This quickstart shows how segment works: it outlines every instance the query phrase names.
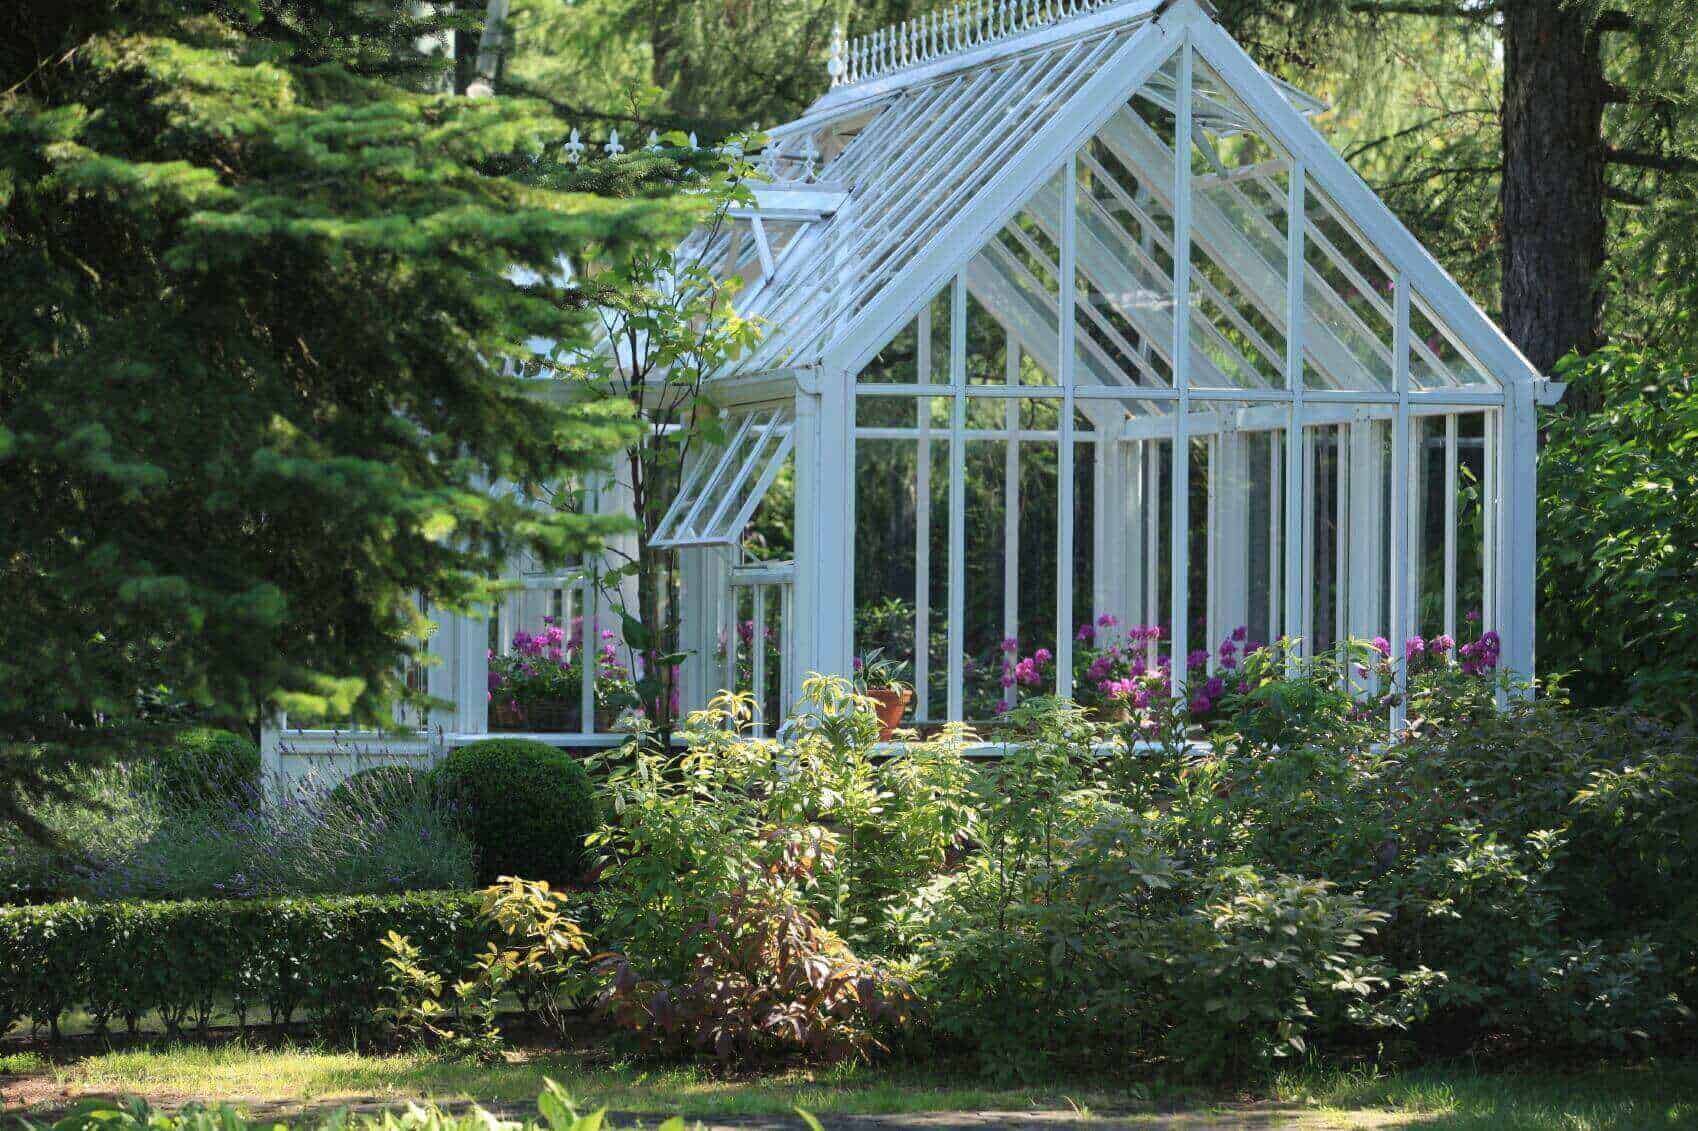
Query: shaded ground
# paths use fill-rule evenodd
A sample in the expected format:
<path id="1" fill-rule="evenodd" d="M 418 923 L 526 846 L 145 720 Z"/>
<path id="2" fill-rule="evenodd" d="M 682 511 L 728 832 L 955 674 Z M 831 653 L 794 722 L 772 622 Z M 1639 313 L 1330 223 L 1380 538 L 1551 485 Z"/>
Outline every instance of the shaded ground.
<path id="1" fill-rule="evenodd" d="M 446 1065 L 418 1056 L 361 1054 L 296 1045 L 147 1043 L 110 1049 L 91 1041 L 35 1046 L 0 1042 L 0 1112 L 45 1122 L 85 1096 L 135 1094 L 170 1111 L 194 1099 L 235 1103 L 257 1118 L 306 1120 L 344 1108 L 373 1112 L 429 1100 L 455 1110 L 477 1105 L 510 1120 L 535 1115 L 534 1099 L 544 1077 L 557 1080 L 585 1111 L 606 1106 L 611 1127 L 653 1126 L 674 1113 L 714 1131 L 805 1131 L 795 1107 L 815 1113 L 828 1131 L 1092 1131 L 1147 1129 L 1249 1131 L 1406 1127 L 1445 1131 L 1558 1131 L 1698 1127 L 1698 1061 L 1553 1072 L 1482 1073 L 1465 1067 L 1394 1074 L 1299 1072 L 1265 1083 L 1256 1095 L 1226 1096 L 1127 1080 L 1054 1080 L 1038 1085 L 998 1086 L 963 1065 L 929 1062 L 870 1068 L 798 1069 L 730 1079 L 699 1067 L 631 1064 L 597 1048 L 516 1054 L 492 1067 Z"/>

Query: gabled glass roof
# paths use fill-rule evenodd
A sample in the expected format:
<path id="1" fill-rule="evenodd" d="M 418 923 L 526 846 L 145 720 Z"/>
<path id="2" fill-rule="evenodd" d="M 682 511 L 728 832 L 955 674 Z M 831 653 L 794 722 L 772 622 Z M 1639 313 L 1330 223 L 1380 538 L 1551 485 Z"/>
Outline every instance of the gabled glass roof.
<path id="1" fill-rule="evenodd" d="M 929 84 L 905 88 L 890 98 L 821 171 L 819 177 L 848 189 L 848 200 L 831 219 L 807 227 L 780 261 L 774 276 L 738 303 L 745 315 L 765 319 L 768 337 L 742 368 L 756 370 L 813 363 L 848 326 L 872 295 L 909 263 L 955 213 L 1003 168 L 1003 161 L 1031 137 L 1052 125 L 1054 115 L 1114 50 L 1150 25 L 1136 24 L 950 75 Z"/>

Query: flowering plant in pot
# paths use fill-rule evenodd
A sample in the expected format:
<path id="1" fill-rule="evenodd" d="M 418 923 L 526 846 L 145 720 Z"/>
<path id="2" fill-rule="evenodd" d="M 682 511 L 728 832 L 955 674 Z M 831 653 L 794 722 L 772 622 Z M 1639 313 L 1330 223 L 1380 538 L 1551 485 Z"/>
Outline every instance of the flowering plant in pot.
<path id="1" fill-rule="evenodd" d="M 913 689 L 904 679 L 909 667 L 908 662 L 885 657 L 882 649 L 873 649 L 856 660 L 858 681 L 865 695 L 876 704 L 875 710 L 881 725 L 880 741 L 887 741 L 901 722 L 913 697 Z"/>
<path id="2" fill-rule="evenodd" d="M 569 630 L 552 617 L 545 617 L 543 630 L 534 633 L 521 629 L 514 633 L 510 652 L 504 655 L 489 654 L 490 730 L 552 732 L 583 730 L 581 690 L 584 664 L 581 654 L 584 628 L 581 618 L 573 617 Z M 619 659 L 616 634 L 603 629 L 598 650 L 592 658 L 596 671 L 594 698 L 597 726 L 608 726 L 619 708 L 636 701 L 630 671 Z"/>

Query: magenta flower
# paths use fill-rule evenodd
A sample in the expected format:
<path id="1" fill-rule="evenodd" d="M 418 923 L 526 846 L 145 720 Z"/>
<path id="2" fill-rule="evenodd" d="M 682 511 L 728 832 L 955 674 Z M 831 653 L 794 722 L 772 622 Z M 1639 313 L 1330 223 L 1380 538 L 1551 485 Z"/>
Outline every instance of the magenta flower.
<path id="1" fill-rule="evenodd" d="M 1443 634 L 1430 641 L 1427 648 L 1430 653 L 1440 655 L 1447 654 L 1455 648 L 1456 643 L 1453 637 L 1447 634 Z"/>
<path id="2" fill-rule="evenodd" d="M 1001 644 L 1001 651 L 1009 653 L 1018 652 L 1019 643 L 1016 637 L 1005 637 Z"/>
<path id="3" fill-rule="evenodd" d="M 1094 642 L 1095 638 L 1095 629 L 1089 624 L 1081 624 L 1076 633 L 1076 640 L 1083 643 L 1090 644 Z"/>
<path id="4" fill-rule="evenodd" d="M 1033 659 L 1039 664 L 1047 664 L 1053 660 L 1053 654 L 1048 648 L 1040 648 L 1033 654 Z"/>
<path id="5" fill-rule="evenodd" d="M 1118 626 L 1120 622 L 1114 614 L 1106 613 L 1100 616 L 1097 621 L 1097 626 L 1103 628 L 1112 628 Z"/>
<path id="6" fill-rule="evenodd" d="M 1373 648 L 1383 656 L 1389 657 L 1391 653 L 1391 646 L 1389 640 L 1382 636 L 1376 636 L 1371 643 Z"/>
<path id="7" fill-rule="evenodd" d="M 1417 658 L 1426 650 L 1427 644 L 1419 635 L 1410 637 L 1406 640 L 1405 649 L 1406 659 L 1412 660 Z"/>
<path id="8" fill-rule="evenodd" d="M 1214 704 L 1204 695 L 1199 693 L 1189 702 L 1189 710 L 1194 715 L 1203 715 L 1208 713 Z"/>

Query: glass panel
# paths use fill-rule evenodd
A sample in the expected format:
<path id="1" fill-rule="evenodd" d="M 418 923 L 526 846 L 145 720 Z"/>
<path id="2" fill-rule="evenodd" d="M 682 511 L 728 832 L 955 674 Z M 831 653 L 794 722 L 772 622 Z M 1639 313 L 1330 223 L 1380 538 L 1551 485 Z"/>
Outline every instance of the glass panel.
<path id="1" fill-rule="evenodd" d="M 1162 405 L 1094 400 L 1081 406 L 1091 425 L 1076 448 L 1075 599 L 1072 632 L 1074 696 L 1084 705 L 1111 711 L 1117 684 L 1165 660 L 1164 629 L 1144 627 L 1166 625 L 1170 598 L 1171 478 L 1172 424 Z"/>
<path id="2" fill-rule="evenodd" d="M 986 720 L 996 716 L 998 703 L 1003 701 L 1002 677 L 1005 658 L 1004 640 L 1009 634 L 1004 618 L 1006 570 L 1005 525 L 1008 515 L 1007 469 L 1010 450 L 1018 447 L 1007 440 L 969 439 L 964 445 L 963 465 L 965 494 L 963 562 L 964 574 L 962 641 L 963 716 L 969 720 Z M 1001 403 L 984 402 L 999 408 Z"/>
<path id="3" fill-rule="evenodd" d="M 1412 389 L 1423 390 L 1458 387 L 1474 389 L 1498 388 L 1498 384 L 1437 320 L 1419 295 L 1412 296 L 1410 312 L 1410 381 Z"/>
<path id="4" fill-rule="evenodd" d="M 619 655 L 617 642 L 609 631 L 605 642 L 598 624 L 586 624 L 583 609 L 584 584 L 562 587 L 539 585 L 511 592 L 503 598 L 496 617 L 490 619 L 489 727 L 492 732 L 573 733 L 611 726 L 616 709 L 610 699 L 626 670 Z M 592 691 L 600 700 L 592 728 L 585 728 L 583 709 L 584 643 L 587 630 L 596 643 L 589 661 L 604 671 Z"/>
<path id="5" fill-rule="evenodd" d="M 1393 384 L 1392 345 L 1393 275 L 1311 180 L 1305 187 L 1305 379 L 1311 387 L 1387 391 Z"/>
<path id="6" fill-rule="evenodd" d="M 792 433 L 788 410 L 765 409 L 727 423 L 728 445 L 711 467 L 692 472 L 660 522 L 653 544 L 660 546 L 736 544 L 765 493 L 780 476 L 792 447 Z"/>
<path id="7" fill-rule="evenodd" d="M 917 530 L 923 515 L 918 491 L 920 440 L 856 438 L 854 602 L 855 653 L 858 664 L 874 652 L 908 666 L 905 681 L 911 681 L 916 665 Z M 910 417 L 914 416 L 913 399 L 901 399 Z M 861 398 L 862 410 L 874 398 Z"/>
<path id="8" fill-rule="evenodd" d="M 1284 387 L 1287 230 L 1286 190 L 1291 162 L 1255 125 L 1254 116 L 1227 92 L 1224 82 L 1201 60 L 1194 61 L 1193 127 L 1188 168 L 1191 178 L 1191 343 L 1196 358 L 1190 383 L 1199 389 Z"/>
<path id="9" fill-rule="evenodd" d="M 1098 137 L 1082 148 L 1078 156 L 1075 207 L 1077 258 L 1075 281 L 1075 375 L 1080 386 L 1170 387 L 1172 265 L 1171 218 L 1165 207 L 1108 143 Z"/>
<path id="10" fill-rule="evenodd" d="M 977 293 L 969 293 L 967 300 L 967 322 L 965 370 L 967 383 L 974 385 L 999 385 L 1007 383 L 1008 363 L 1007 345 L 1009 333 L 981 300 Z"/>
<path id="11" fill-rule="evenodd" d="M 794 523 L 795 505 L 795 462 L 793 452 L 784 457 L 766 491 L 762 493 L 750 521 L 741 528 L 739 545 L 744 559 L 753 562 L 793 562 L 795 555 Z"/>
<path id="12" fill-rule="evenodd" d="M 918 362 L 918 322 L 910 322 L 876 354 L 861 372 L 858 379 L 861 383 L 881 383 L 910 384 L 919 382 L 921 378 Z"/>
<path id="13" fill-rule="evenodd" d="M 1235 663 L 1245 652 L 1280 636 L 1284 534 L 1284 440 L 1287 411 L 1282 405 L 1216 401 L 1192 405 L 1193 458 L 1191 508 L 1192 547 L 1190 589 L 1192 608 L 1190 646 L 1211 651 L 1207 662 L 1217 668 Z"/>
<path id="14" fill-rule="evenodd" d="M 1335 646 L 1346 634 L 1344 617 L 1347 595 L 1348 564 L 1345 557 L 1347 544 L 1343 532 L 1347 519 L 1348 458 L 1346 429 L 1341 426 L 1325 425 L 1305 429 L 1307 445 L 1308 481 L 1312 485 L 1308 567 L 1310 571 L 1306 621 L 1301 633 L 1312 656 Z"/>

